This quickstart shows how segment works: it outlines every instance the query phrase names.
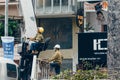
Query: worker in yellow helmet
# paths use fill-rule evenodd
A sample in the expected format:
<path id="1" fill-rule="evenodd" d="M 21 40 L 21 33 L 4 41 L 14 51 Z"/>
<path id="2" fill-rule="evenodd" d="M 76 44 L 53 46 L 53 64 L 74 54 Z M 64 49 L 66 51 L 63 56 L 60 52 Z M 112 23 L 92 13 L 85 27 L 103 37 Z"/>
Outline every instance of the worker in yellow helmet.
<path id="1" fill-rule="evenodd" d="M 33 53 L 35 53 L 36 47 L 37 45 L 44 42 L 44 38 L 42 34 L 44 32 L 44 28 L 42 27 L 38 27 L 37 33 L 35 37 L 34 38 L 30 38 L 31 41 L 33 41 L 35 42 L 31 44 L 30 49 L 32 52 Z"/>

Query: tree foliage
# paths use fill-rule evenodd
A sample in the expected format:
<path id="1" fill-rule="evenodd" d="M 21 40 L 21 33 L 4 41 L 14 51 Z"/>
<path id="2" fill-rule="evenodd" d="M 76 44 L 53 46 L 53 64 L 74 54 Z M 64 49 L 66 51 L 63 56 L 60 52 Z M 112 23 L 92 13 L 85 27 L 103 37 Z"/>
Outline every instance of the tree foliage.
<path id="1" fill-rule="evenodd" d="M 17 38 L 20 33 L 19 21 L 17 20 L 12 19 L 8 19 L 8 36 L 12 36 L 16 38 L 15 39 Z M 0 37 L 3 36 L 4 36 L 4 33 L 5 29 L 4 31 L 5 27 L 4 16 L 0 16 Z M 1 44 L 1 39 L 0 42 Z"/>

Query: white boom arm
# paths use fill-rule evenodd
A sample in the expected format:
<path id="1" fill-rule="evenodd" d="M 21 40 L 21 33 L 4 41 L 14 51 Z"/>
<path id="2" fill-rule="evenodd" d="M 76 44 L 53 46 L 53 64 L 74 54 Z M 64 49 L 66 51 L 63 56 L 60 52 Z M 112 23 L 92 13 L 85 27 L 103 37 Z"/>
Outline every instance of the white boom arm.
<path id="1" fill-rule="evenodd" d="M 20 0 L 20 2 L 22 10 L 25 23 L 25 36 L 28 37 L 34 37 L 36 35 L 37 31 L 37 27 L 36 23 L 35 14 L 33 8 L 32 1 L 30 0 Z"/>

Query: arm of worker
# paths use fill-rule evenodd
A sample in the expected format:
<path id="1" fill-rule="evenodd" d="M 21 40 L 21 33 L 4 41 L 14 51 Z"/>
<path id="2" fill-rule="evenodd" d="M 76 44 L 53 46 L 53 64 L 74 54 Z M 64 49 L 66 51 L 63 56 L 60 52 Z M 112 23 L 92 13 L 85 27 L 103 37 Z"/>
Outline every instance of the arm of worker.
<path id="1" fill-rule="evenodd" d="M 44 38 L 43 39 L 43 35 L 39 35 L 37 36 L 35 41 L 38 42 L 43 42 Z"/>
<path id="2" fill-rule="evenodd" d="M 32 38 L 28 38 L 32 41 L 34 41 L 36 37 L 36 36 Z"/>
<path id="3" fill-rule="evenodd" d="M 54 61 L 58 56 L 59 55 L 55 53 L 49 60 L 48 58 L 48 62 Z"/>
<path id="4" fill-rule="evenodd" d="M 34 38 L 30 38 L 31 41 L 34 41 Z"/>

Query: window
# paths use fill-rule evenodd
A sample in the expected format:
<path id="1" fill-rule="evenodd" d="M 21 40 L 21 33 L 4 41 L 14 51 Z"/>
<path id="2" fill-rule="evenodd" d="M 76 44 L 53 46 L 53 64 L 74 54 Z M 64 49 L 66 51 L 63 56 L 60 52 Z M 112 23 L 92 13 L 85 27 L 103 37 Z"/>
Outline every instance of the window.
<path id="1" fill-rule="evenodd" d="M 9 0 L 9 2 L 15 2 L 17 0 Z"/>
<path id="2" fill-rule="evenodd" d="M 68 0 L 62 0 L 62 4 L 63 6 L 67 6 L 68 4 Z"/>
<path id="3" fill-rule="evenodd" d="M 48 12 L 48 14 L 51 10 L 51 0 L 45 0 L 45 12 Z"/>
<path id="4" fill-rule="evenodd" d="M 43 0 L 37 0 L 36 3 L 37 1 L 36 5 L 37 3 L 37 8 L 40 8 L 38 7 L 42 8 L 43 6 Z"/>
<path id="5" fill-rule="evenodd" d="M 60 44 L 62 49 L 68 49 L 72 48 L 72 19 L 70 18 L 60 18 L 56 19 L 40 19 L 40 26 L 43 26 L 45 31 L 43 35 L 44 35 L 45 39 L 47 37 L 51 37 L 50 46 L 49 44 L 49 49 L 53 49 L 54 45 L 56 44 Z"/>
<path id="6" fill-rule="evenodd" d="M 53 0 L 54 6 L 59 6 L 60 4 L 60 0 Z"/>
<path id="7" fill-rule="evenodd" d="M 46 7 L 50 7 L 51 5 L 51 0 L 46 0 L 45 3 Z"/>
<path id="8" fill-rule="evenodd" d="M 11 64 L 7 63 L 7 76 L 9 77 L 16 78 L 17 76 L 17 67 L 13 64 Z"/>

